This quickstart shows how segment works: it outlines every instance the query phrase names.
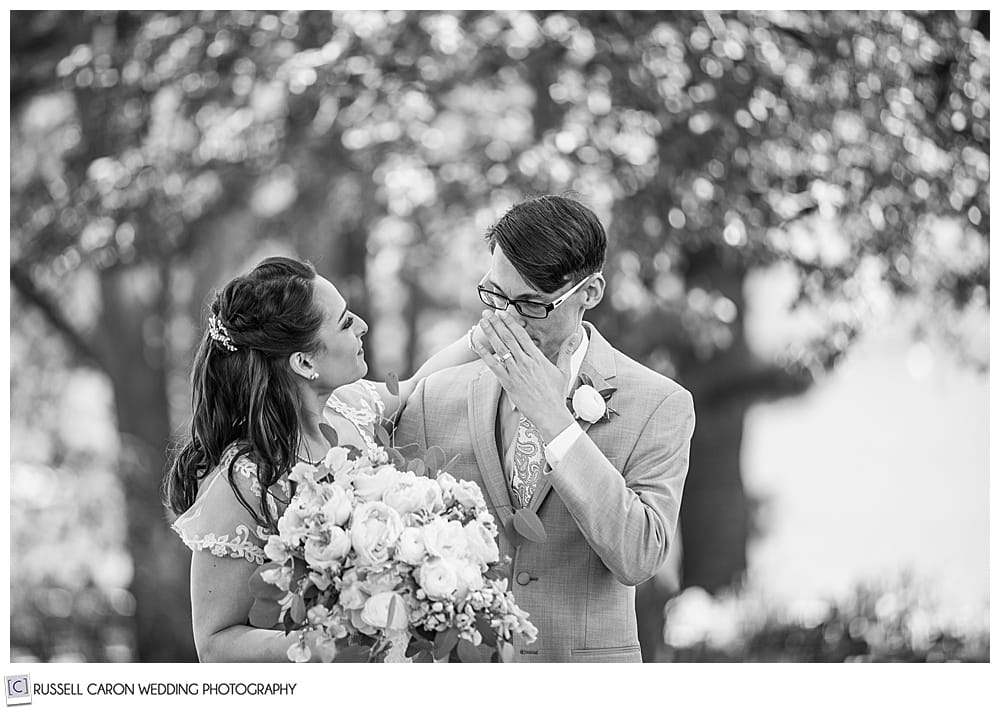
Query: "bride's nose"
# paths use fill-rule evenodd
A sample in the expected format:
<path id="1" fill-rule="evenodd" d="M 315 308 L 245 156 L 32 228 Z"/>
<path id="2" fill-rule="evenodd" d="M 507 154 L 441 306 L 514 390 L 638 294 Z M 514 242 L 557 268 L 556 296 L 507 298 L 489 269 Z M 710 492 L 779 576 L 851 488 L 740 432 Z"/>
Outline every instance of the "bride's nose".
<path id="1" fill-rule="evenodd" d="M 357 317 L 358 333 L 358 338 L 363 337 L 368 331 L 368 324 L 359 316 Z"/>

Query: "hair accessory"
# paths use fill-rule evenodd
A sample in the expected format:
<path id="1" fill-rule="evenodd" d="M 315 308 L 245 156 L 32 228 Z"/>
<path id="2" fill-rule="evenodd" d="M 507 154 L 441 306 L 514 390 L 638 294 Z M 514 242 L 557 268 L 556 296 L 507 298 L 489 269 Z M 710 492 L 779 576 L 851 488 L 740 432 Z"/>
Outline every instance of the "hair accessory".
<path id="1" fill-rule="evenodd" d="M 209 334 L 211 339 L 219 343 L 229 351 L 234 352 L 238 349 L 233 342 L 228 332 L 216 315 L 213 314 L 209 316 L 208 322 Z"/>

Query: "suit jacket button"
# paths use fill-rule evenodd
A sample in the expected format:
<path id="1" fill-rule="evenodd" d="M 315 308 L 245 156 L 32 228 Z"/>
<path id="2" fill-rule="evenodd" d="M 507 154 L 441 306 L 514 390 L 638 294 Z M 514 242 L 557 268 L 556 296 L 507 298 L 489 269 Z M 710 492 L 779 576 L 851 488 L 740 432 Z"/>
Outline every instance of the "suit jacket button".
<path id="1" fill-rule="evenodd" d="M 518 573 L 516 577 L 516 582 L 520 585 L 525 586 L 529 584 L 532 579 L 528 572 L 521 571 L 523 572 Z"/>

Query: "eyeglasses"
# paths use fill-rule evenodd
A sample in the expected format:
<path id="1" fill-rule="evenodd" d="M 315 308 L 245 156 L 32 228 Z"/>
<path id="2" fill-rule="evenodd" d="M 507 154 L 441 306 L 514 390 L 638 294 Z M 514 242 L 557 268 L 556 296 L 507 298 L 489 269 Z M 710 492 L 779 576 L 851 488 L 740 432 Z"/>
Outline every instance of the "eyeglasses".
<path id="1" fill-rule="evenodd" d="M 589 275 L 576 284 L 568 291 L 550 303 L 541 303 L 536 301 L 516 299 L 510 299 L 504 295 L 490 290 L 484 287 L 481 282 L 477 288 L 480 298 L 484 304 L 497 310 L 506 310 L 509 305 L 513 305 L 522 316 L 533 319 L 545 319 L 549 313 L 566 301 L 597 273 Z"/>

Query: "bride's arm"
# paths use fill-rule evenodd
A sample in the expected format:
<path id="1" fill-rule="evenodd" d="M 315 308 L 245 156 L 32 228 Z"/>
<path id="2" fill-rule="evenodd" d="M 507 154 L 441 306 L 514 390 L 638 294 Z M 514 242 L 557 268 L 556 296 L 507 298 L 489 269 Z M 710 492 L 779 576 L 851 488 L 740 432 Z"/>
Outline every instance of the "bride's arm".
<path id="1" fill-rule="evenodd" d="M 456 341 L 430 357 L 409 379 L 399 381 L 399 397 L 392 395 L 384 383 L 380 382 L 373 383 L 385 406 L 385 411 L 388 417 L 392 419 L 414 390 L 421 379 L 441 370 L 478 360 L 479 356 L 469 348 L 469 333 L 465 333 Z M 473 330 L 480 328 L 477 323 Z"/>
<path id="2" fill-rule="evenodd" d="M 278 630 L 258 629 L 246 625 L 253 599 L 249 590 L 249 580 L 257 566 L 243 559 L 217 557 L 205 550 L 192 553 L 191 587 L 194 640 L 200 662 L 288 662 L 287 649 L 297 641 L 297 637 Z"/>
<path id="3" fill-rule="evenodd" d="M 194 641 L 200 662 L 288 662 L 287 650 L 298 641 L 298 634 L 285 635 L 284 631 L 255 628 L 246 624 L 253 601 L 249 588 L 249 580 L 256 568 L 255 564 L 242 559 L 216 557 L 206 550 L 194 552 L 192 556 L 191 587 Z M 313 649 L 312 661 L 320 661 L 319 654 Z"/>

